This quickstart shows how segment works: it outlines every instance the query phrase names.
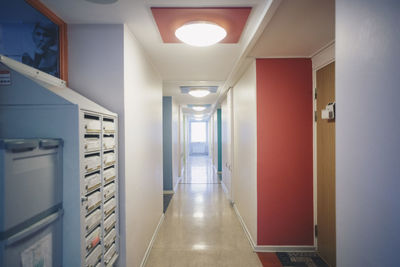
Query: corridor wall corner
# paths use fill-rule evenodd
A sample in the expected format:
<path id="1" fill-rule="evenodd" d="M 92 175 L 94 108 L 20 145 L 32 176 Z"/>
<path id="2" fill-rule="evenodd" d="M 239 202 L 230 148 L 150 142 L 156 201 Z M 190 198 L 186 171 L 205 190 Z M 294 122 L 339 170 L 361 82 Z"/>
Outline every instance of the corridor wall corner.
<path id="1" fill-rule="evenodd" d="M 314 249 L 313 182 L 313 130 L 312 87 L 312 63 L 310 58 L 284 59 L 256 59 L 248 68 L 233 88 L 234 166 L 234 176 L 233 183 L 235 208 L 253 246 L 256 251 L 262 251 L 299 249 Z"/>
<path id="2" fill-rule="evenodd" d="M 159 75 L 152 65 L 142 47 L 127 26 L 122 24 L 73 24 L 68 27 L 69 84 L 79 92 L 107 108 L 119 114 L 119 144 L 120 206 L 121 222 L 120 226 L 121 246 L 121 255 L 118 266 L 140 266 L 146 256 L 151 239 L 162 217 L 162 152 L 160 148 L 162 144 L 162 81 Z"/>

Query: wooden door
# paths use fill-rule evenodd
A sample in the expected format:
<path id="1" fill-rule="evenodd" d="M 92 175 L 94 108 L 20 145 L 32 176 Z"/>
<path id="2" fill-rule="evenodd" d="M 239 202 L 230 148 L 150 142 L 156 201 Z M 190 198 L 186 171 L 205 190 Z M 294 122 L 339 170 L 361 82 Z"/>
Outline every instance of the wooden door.
<path id="1" fill-rule="evenodd" d="M 317 238 L 318 246 L 318 250 L 322 258 L 324 258 L 330 266 L 336 266 L 336 230 L 335 225 L 336 221 L 335 194 L 335 120 L 326 120 L 321 119 L 321 111 L 329 102 L 335 102 L 335 63 L 332 63 L 317 71 L 317 131 L 317 217 L 318 233 Z"/>

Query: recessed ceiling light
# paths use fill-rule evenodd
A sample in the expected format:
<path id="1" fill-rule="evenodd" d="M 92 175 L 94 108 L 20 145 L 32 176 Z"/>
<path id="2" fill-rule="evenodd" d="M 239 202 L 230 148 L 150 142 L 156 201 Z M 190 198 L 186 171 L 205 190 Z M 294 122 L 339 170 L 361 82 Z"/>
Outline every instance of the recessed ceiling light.
<path id="1" fill-rule="evenodd" d="M 119 0 L 85 0 L 92 3 L 101 4 L 112 4 L 118 1 Z"/>
<path id="2" fill-rule="evenodd" d="M 207 96 L 210 92 L 210 91 L 206 89 L 202 89 L 200 88 L 198 89 L 191 89 L 188 93 L 191 95 L 195 97 L 203 97 Z"/>
<path id="3" fill-rule="evenodd" d="M 202 118 L 203 116 L 203 114 L 195 114 L 194 117 L 198 118 Z"/>
<path id="4" fill-rule="evenodd" d="M 175 31 L 175 36 L 180 40 L 185 43 L 193 46 L 197 46 L 201 47 L 208 46 L 215 44 L 219 42 L 226 37 L 226 30 L 220 26 L 216 24 L 211 22 L 201 21 L 196 21 L 187 23 L 180 27 Z"/>
<path id="5" fill-rule="evenodd" d="M 207 107 L 201 106 L 193 106 L 192 109 L 196 111 L 204 111 L 206 108 Z"/>

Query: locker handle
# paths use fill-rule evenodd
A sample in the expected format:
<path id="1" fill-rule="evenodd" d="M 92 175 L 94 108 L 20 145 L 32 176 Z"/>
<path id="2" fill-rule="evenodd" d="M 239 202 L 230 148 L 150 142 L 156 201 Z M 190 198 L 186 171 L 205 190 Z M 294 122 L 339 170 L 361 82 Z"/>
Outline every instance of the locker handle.
<path id="1" fill-rule="evenodd" d="M 58 219 L 63 215 L 63 210 L 59 210 L 58 212 L 51 215 L 32 225 L 21 232 L 18 233 L 6 240 L 6 246 L 11 245 L 23 239 L 45 227 L 49 225 Z"/>
<path id="2" fill-rule="evenodd" d="M 40 140 L 40 145 L 39 145 L 41 149 L 47 149 L 56 148 L 60 146 L 62 146 L 62 140 L 58 139 L 42 139 L 44 140 Z"/>
<path id="3" fill-rule="evenodd" d="M 38 147 L 38 140 L 33 140 L 25 139 L 15 140 L 11 139 L 9 140 L 5 140 L 4 142 L 4 146 L 7 151 L 11 151 L 15 153 L 19 152 L 23 152 L 32 150 Z"/>

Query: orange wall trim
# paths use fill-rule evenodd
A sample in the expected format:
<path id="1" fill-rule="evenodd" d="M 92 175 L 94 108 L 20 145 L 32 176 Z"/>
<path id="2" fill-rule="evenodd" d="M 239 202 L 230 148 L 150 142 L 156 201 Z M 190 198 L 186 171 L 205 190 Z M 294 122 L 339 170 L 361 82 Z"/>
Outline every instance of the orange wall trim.
<path id="1" fill-rule="evenodd" d="M 67 24 L 52 11 L 48 8 L 42 3 L 38 0 L 25 0 L 27 3 L 47 17 L 53 22 L 59 26 L 59 45 L 60 53 L 59 57 L 60 61 L 60 78 L 68 83 L 68 52 L 67 29 Z"/>
<path id="2" fill-rule="evenodd" d="M 258 208 L 257 213 L 257 245 L 279 246 L 313 245 L 313 175 L 312 88 L 312 64 L 310 59 L 257 59 L 256 64 L 257 86 L 257 201 Z"/>

